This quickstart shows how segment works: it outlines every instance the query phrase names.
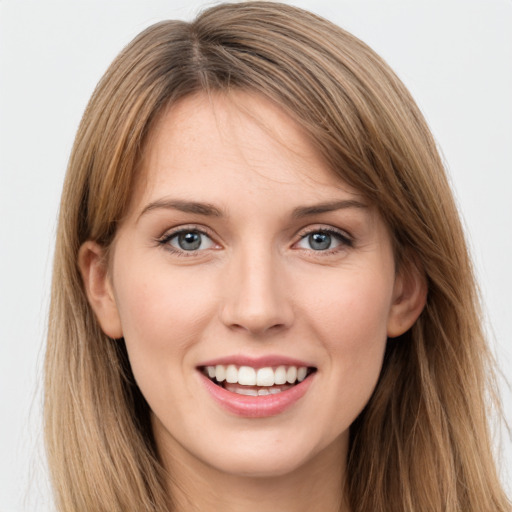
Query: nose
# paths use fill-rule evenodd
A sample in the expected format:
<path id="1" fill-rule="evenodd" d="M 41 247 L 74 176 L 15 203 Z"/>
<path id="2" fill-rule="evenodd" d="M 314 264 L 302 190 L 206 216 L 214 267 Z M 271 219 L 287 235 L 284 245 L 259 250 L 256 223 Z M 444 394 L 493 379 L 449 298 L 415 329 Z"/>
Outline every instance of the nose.
<path id="1" fill-rule="evenodd" d="M 225 275 L 222 285 L 224 289 L 224 299 L 220 314 L 222 322 L 231 329 L 238 329 L 257 336 L 278 332 L 290 327 L 293 321 L 293 310 L 289 287 L 286 286 L 285 273 L 281 259 L 269 250 L 247 251 L 232 259 L 229 270 Z"/>

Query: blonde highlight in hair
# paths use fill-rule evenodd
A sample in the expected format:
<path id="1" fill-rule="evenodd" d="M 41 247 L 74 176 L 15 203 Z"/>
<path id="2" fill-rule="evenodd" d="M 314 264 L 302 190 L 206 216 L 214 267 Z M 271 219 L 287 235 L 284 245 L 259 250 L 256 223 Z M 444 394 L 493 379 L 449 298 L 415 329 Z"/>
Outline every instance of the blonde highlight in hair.
<path id="1" fill-rule="evenodd" d="M 401 337 L 389 341 L 381 376 L 372 398 L 351 428 L 346 487 L 352 512 L 415 511 L 477 512 L 509 510 L 510 503 L 502 491 L 493 461 L 487 417 L 489 397 L 492 392 L 492 364 L 482 331 L 475 281 L 459 218 L 436 146 L 422 116 L 405 87 L 383 61 L 361 41 L 332 24 L 306 11 L 273 2 L 251 2 L 223 5 L 206 10 L 193 22 L 165 21 L 148 28 L 123 50 L 107 71 L 92 96 L 76 136 L 63 191 L 57 237 L 46 362 L 45 424 L 48 458 L 59 512 L 113 512 L 173 510 L 166 488 L 167 478 L 154 445 L 147 405 L 133 379 L 123 340 L 112 340 L 103 334 L 87 300 L 77 262 L 78 250 L 86 240 L 95 240 L 108 249 L 128 208 L 146 141 L 161 111 L 182 98 L 201 91 L 211 93 L 242 89 L 256 92 L 276 102 L 304 128 L 332 170 L 376 205 L 390 228 L 399 266 L 416 265 L 424 274 L 428 284 L 427 306 L 413 328 Z"/>

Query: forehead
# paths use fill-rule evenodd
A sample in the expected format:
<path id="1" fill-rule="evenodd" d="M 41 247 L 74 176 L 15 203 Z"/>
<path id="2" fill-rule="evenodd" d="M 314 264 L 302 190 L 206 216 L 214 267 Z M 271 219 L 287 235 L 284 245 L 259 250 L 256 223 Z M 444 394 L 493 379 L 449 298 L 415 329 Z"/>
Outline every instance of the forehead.
<path id="1" fill-rule="evenodd" d="M 218 196 L 220 202 L 232 199 L 226 191 L 255 192 L 262 191 L 276 198 L 293 195 L 302 200 L 321 200 L 327 195 L 336 192 L 359 195 L 346 184 L 328 167 L 304 130 L 278 106 L 260 95 L 240 91 L 227 94 L 210 95 L 200 94 L 185 98 L 164 111 L 150 133 L 144 153 L 141 167 L 142 177 L 137 184 L 135 192 L 136 203 L 151 199 L 164 193 L 191 196 L 187 199 L 214 199 Z"/>

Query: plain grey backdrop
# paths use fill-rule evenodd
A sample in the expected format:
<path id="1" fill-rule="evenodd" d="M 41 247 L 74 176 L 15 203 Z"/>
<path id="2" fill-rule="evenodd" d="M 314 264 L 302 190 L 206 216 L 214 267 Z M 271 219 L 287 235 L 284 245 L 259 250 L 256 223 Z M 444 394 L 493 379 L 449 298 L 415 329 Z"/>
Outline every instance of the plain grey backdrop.
<path id="1" fill-rule="evenodd" d="M 192 18 L 201 8 L 216 3 L 191 0 L 58 1 L 0 0 L 0 457 L 0 512 L 47 511 L 51 508 L 41 440 L 41 390 L 42 362 L 57 210 L 63 177 L 76 128 L 95 84 L 121 48 L 145 27 L 164 18 Z M 466 228 L 484 298 L 489 333 L 504 375 L 512 375 L 512 198 L 512 0 L 299 0 L 291 3 L 312 10 L 356 34 L 382 55 L 410 89 L 426 117 L 442 151 Z M 509 491 L 512 487 L 512 475 L 505 470 L 512 465 L 511 439 L 505 434 L 501 448 L 503 479 Z M 502 382 L 502 392 L 508 421 L 512 422 L 512 393 Z"/>

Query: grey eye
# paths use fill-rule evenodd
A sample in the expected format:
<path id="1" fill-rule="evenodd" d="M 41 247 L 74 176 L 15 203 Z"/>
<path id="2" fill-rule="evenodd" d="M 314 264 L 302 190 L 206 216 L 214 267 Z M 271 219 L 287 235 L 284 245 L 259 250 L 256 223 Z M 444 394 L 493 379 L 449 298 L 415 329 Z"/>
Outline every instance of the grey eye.
<path id="1" fill-rule="evenodd" d="M 194 233 L 182 233 L 177 236 L 177 242 L 180 248 L 184 250 L 196 250 L 200 248 L 201 244 L 201 237 L 198 233 Z"/>
<path id="2" fill-rule="evenodd" d="M 168 241 L 169 245 L 179 250 L 188 252 L 207 249 L 213 247 L 214 243 L 206 234 L 195 231 L 182 231 L 174 234 Z"/>
<path id="3" fill-rule="evenodd" d="M 312 231 L 301 238 L 297 244 L 297 247 L 303 249 L 317 251 L 325 251 L 338 248 L 342 246 L 352 247 L 352 243 L 349 238 L 341 233 L 332 230 L 330 231 L 319 230 L 317 231 Z"/>
<path id="4" fill-rule="evenodd" d="M 308 235 L 308 240 L 310 247 L 314 250 L 325 250 L 330 248 L 332 240 L 330 235 L 326 233 L 315 233 Z"/>

